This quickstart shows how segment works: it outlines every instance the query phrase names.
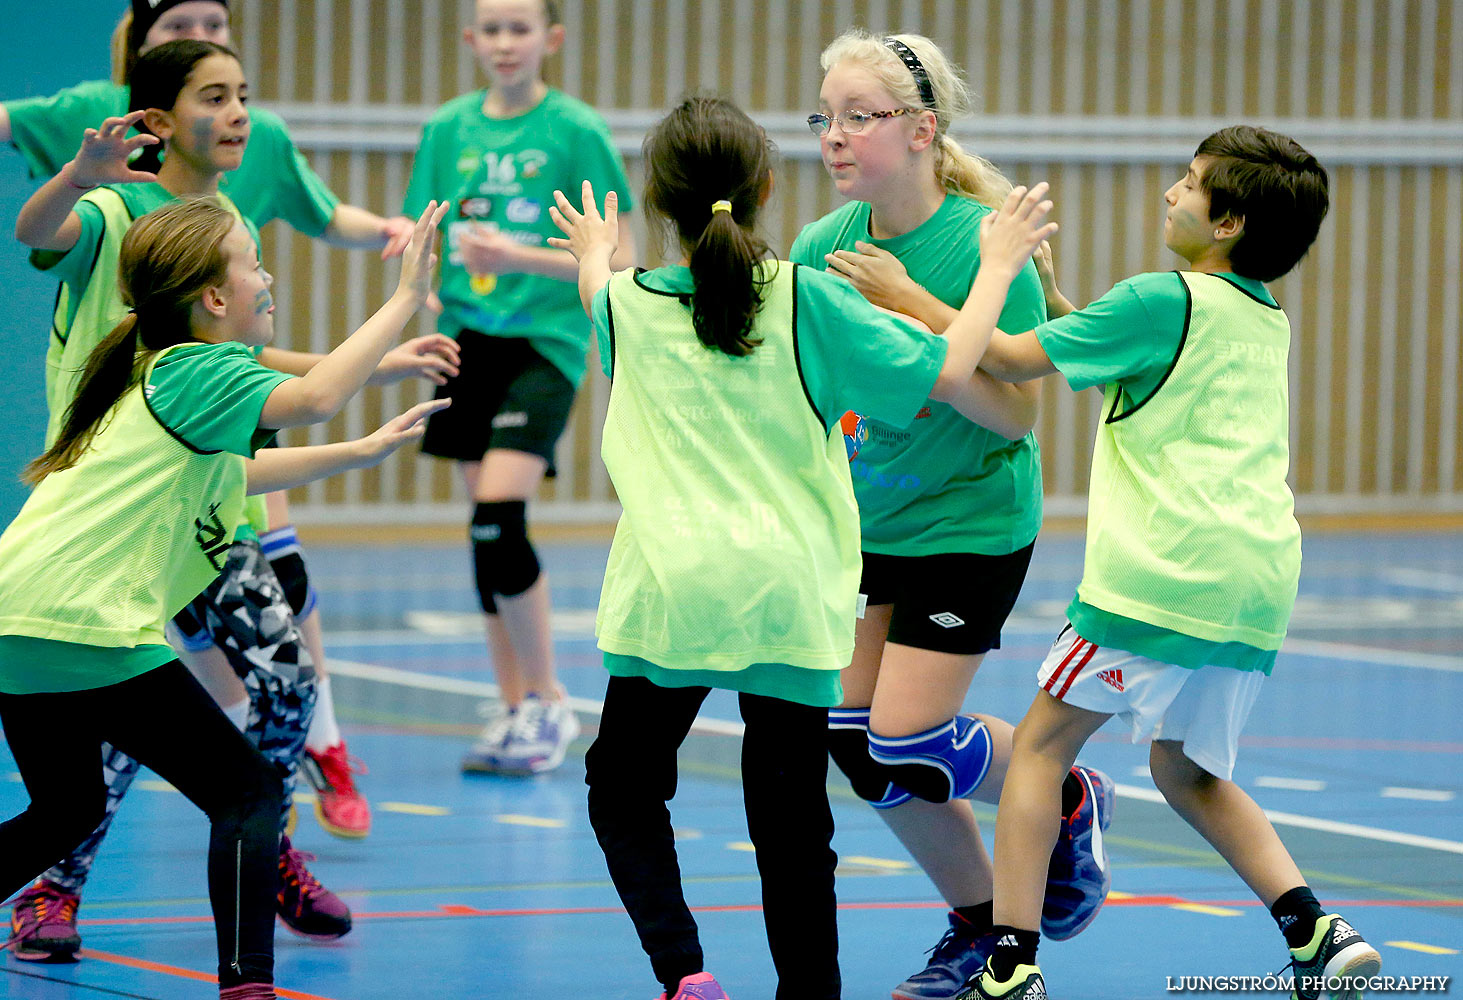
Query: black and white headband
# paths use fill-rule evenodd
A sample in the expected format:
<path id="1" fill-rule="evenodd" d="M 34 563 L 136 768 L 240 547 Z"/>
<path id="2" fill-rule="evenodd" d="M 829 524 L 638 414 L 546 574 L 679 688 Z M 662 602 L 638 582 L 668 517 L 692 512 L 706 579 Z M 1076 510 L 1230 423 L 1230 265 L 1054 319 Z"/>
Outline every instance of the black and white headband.
<path id="1" fill-rule="evenodd" d="M 886 36 L 883 40 L 885 45 L 899 57 L 909 70 L 914 79 L 925 107 L 932 111 L 936 111 L 936 103 L 932 85 L 927 72 L 915 52 L 907 44 L 892 36 Z"/>

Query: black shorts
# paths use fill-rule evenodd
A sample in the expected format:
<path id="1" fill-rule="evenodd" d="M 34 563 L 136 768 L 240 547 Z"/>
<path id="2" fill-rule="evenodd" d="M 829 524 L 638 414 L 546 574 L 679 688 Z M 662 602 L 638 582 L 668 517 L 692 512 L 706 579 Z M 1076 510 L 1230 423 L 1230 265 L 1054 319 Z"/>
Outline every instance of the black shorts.
<path id="1" fill-rule="evenodd" d="M 1014 606 L 1025 578 L 1035 543 L 1008 555 L 956 553 L 911 557 L 864 553 L 860 591 L 868 605 L 894 605 L 887 641 L 915 648 L 962 655 L 980 654 L 1000 647 L 1000 630 Z"/>
<path id="2" fill-rule="evenodd" d="M 479 462 L 490 448 L 515 450 L 537 455 L 549 462 L 548 475 L 553 475 L 554 448 L 566 425 L 574 399 L 575 387 L 557 368 L 534 349 L 527 338 L 504 338 L 466 330 L 459 333 L 460 374 L 436 389 L 435 398 L 452 397 L 452 406 L 429 417 L 420 449 L 426 454 L 466 462 Z"/>

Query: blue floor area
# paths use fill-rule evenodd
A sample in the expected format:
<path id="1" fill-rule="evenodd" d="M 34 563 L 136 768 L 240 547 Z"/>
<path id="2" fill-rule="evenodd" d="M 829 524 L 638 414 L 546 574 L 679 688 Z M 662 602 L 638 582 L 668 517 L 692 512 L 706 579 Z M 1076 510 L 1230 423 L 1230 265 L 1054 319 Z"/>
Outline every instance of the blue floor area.
<path id="1" fill-rule="evenodd" d="M 336 945 L 320 945 L 278 932 L 278 982 L 295 996 L 349 999 L 572 997 L 647 1000 L 660 992 L 610 885 L 584 811 L 583 740 L 559 773 L 528 780 L 461 776 L 457 762 L 474 729 L 479 692 L 493 681 L 481 640 L 465 550 L 417 547 L 313 548 L 308 556 L 323 604 L 339 709 L 353 751 L 371 767 L 362 783 L 375 807 L 375 828 L 364 842 L 332 840 L 302 804 L 296 845 L 319 855 L 310 868 L 352 906 L 356 928 Z M 1463 975 L 1463 725 L 1463 541 L 1446 535 L 1307 537 L 1305 575 L 1290 641 L 1247 726 L 1235 777 L 1268 811 L 1322 901 L 1336 901 L 1382 953 L 1388 975 Z M 1265 975 L 1287 959 L 1273 922 L 1212 851 L 1157 800 L 1144 753 L 1111 725 L 1088 747 L 1083 761 L 1108 771 L 1121 785 L 1110 841 L 1115 894 L 1093 927 L 1069 942 L 1042 944 L 1041 957 L 1053 997 L 1124 998 L 1160 996 L 1182 975 Z M 204 884 L 205 822 L 180 795 L 154 782 L 134 788 L 106 845 L 80 912 L 87 957 L 75 966 L 39 966 L 0 956 L 0 996 L 38 1000 L 114 996 L 166 999 L 210 996 L 215 953 Z M 771 997 L 775 983 L 762 932 L 758 887 L 735 776 L 735 737 L 706 730 L 689 740 L 673 814 L 686 881 L 711 968 L 737 1000 Z M 874 1000 L 920 966 L 944 927 L 943 906 L 878 817 L 842 787 L 834 786 L 844 996 Z M 1034 675 L 1080 572 L 1080 538 L 1042 540 L 1002 648 L 980 669 L 967 706 L 1016 721 L 1034 696 Z M 553 584 L 561 676 L 591 734 L 604 682 L 592 636 L 592 616 L 608 546 L 565 542 L 542 547 Z M 11 815 L 27 801 L 17 780 L 0 780 L 0 814 Z M 713 693 L 703 715 L 735 722 L 735 700 Z M 0 750 L 0 779 L 16 777 L 9 757 Z M 993 809 L 979 806 L 989 842 Z"/>

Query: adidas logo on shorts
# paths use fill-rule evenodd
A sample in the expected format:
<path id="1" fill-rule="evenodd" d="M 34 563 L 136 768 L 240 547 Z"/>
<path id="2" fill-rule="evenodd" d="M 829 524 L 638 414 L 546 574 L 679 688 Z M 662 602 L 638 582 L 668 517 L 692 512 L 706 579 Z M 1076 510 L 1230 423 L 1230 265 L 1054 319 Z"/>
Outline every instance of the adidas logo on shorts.
<path id="1" fill-rule="evenodd" d="M 953 628 L 965 624 L 964 620 L 952 613 L 946 612 L 929 615 L 929 619 L 936 624 L 944 628 Z"/>
<path id="2" fill-rule="evenodd" d="M 1099 672 L 1097 676 L 1101 680 L 1119 692 L 1125 691 L 1121 668 L 1111 668 Z"/>

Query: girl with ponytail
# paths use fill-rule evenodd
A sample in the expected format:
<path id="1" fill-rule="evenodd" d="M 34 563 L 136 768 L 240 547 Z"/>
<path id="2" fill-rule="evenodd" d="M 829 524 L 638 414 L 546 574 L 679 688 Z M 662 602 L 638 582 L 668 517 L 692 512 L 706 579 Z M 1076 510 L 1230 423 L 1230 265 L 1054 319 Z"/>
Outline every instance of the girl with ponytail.
<path id="1" fill-rule="evenodd" d="M 274 335 L 270 281 L 250 232 L 225 207 L 209 199 L 166 204 L 130 227 L 121 249 L 121 286 L 133 311 L 113 329 L 88 364 L 58 437 L 27 472 L 35 490 L 0 539 L 0 722 L 32 801 L 25 812 L 0 825 L 0 895 L 9 896 L 93 831 L 108 809 L 101 781 L 104 744 L 155 769 L 210 816 L 209 882 L 219 945 L 219 994 L 227 1000 L 273 999 L 272 962 L 283 788 L 279 772 L 232 726 L 163 640 L 167 621 L 217 576 L 242 517 L 245 493 L 287 488 L 332 473 L 371 465 L 421 433 L 421 421 L 444 402 L 421 404 L 359 441 L 254 454 L 278 429 L 327 421 L 359 390 L 428 295 L 438 208 L 434 203 L 417 223 L 395 294 L 369 321 L 301 378 L 264 369 L 252 355 Z M 57 720 L 65 720 L 66 739 L 55 739 Z"/>
<path id="2" fill-rule="evenodd" d="M 843 673 L 842 701 L 828 716 L 831 755 L 861 797 L 870 802 L 933 881 L 950 907 L 949 926 L 926 965 L 892 990 L 902 1000 L 937 1000 L 955 996 L 992 947 L 992 870 L 968 798 L 998 802 L 1014 727 L 997 717 L 962 710 L 983 655 L 1000 645 L 1000 631 L 1024 580 L 1041 519 L 1040 457 L 1032 433 L 1038 405 L 1037 382 L 1015 390 L 978 371 L 971 385 L 989 404 L 982 415 L 960 405 L 931 404 L 905 432 L 861 411 L 844 415 L 845 425 L 864 429 L 858 448 L 848 450 L 861 524 L 863 564 L 859 591 L 866 603 L 850 668 Z M 943 333 L 978 278 L 990 265 L 974 235 L 1012 187 L 990 163 L 961 149 L 948 133 L 954 119 L 970 111 L 970 95 L 956 68 L 930 39 L 914 34 L 879 36 L 855 29 L 836 38 L 823 52 L 818 112 L 808 119 L 835 187 L 849 202 L 803 229 L 792 247 L 791 260 L 836 275 L 874 304 L 912 315 Z M 1002 329 L 1025 329 L 1045 319 L 1043 292 L 1034 267 L 1027 264 L 1012 283 L 999 317 Z"/>
<path id="3" fill-rule="evenodd" d="M 842 280 L 773 258 L 757 229 L 759 212 L 772 192 L 773 151 L 762 129 L 730 102 L 697 96 L 676 108 L 646 136 L 644 205 L 667 239 L 675 266 L 610 274 L 618 232 L 617 198 L 610 192 L 601 217 L 590 183 L 583 184 L 581 211 L 558 191 L 552 216 L 566 237 L 550 241 L 578 258 L 580 299 L 589 313 L 611 388 L 602 453 L 622 506 L 599 605 L 597 632 L 609 678 L 599 734 L 586 757 L 589 815 L 613 878 L 668 999 L 713 1000 L 727 996 L 703 966 L 698 933 L 682 892 L 667 804 L 675 792 L 677 751 L 710 687 L 737 691 L 746 727 L 741 756 L 745 802 L 762 883 L 766 927 L 782 1000 L 832 1000 L 840 995 L 827 772 L 827 711 L 841 699 L 840 673 L 852 656 L 859 570 L 858 519 L 839 419 L 852 406 L 895 427 L 907 426 L 932 396 L 984 412 L 971 380 L 1009 283 L 1043 235 L 1041 191 L 1009 203 L 986 232 L 988 265 L 963 316 L 942 339 L 872 306 Z"/>

